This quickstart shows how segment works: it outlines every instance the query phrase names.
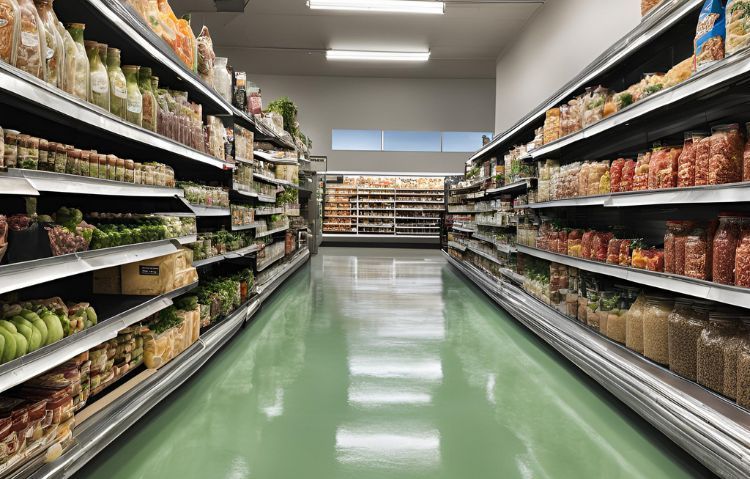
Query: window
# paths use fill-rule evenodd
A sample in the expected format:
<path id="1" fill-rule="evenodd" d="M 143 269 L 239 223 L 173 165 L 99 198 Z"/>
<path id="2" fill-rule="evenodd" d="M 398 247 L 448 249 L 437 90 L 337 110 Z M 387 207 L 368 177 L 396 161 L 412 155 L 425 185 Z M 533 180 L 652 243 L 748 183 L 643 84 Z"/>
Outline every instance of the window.
<path id="1" fill-rule="evenodd" d="M 469 153 L 481 149 L 483 145 L 482 136 L 492 137 L 492 132 L 463 132 L 457 131 L 449 132 L 427 131 L 361 130 L 333 129 L 332 134 L 332 150 L 357 151 L 417 152 Z"/>
<path id="2" fill-rule="evenodd" d="M 441 136 L 440 132 L 413 131 L 383 131 L 383 151 L 424 152 L 441 152 Z"/>
<path id="3" fill-rule="evenodd" d="M 332 150 L 377 151 L 382 151 L 382 130 L 357 130 L 335 129 L 332 132 Z"/>
<path id="4" fill-rule="evenodd" d="M 485 135 L 491 139 L 493 134 L 489 132 L 443 132 L 442 137 L 442 152 L 473 152 L 482 148 L 483 144 L 482 136 Z"/>

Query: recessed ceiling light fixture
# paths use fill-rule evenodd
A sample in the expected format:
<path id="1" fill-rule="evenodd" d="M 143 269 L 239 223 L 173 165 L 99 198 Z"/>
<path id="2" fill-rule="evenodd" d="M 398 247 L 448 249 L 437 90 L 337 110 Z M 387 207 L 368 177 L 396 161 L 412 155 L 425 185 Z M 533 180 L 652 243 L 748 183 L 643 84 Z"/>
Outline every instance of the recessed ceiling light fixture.
<path id="1" fill-rule="evenodd" d="M 441 1 L 421 0 L 308 0 L 307 4 L 310 9 L 374 12 L 404 13 L 423 14 L 444 14 L 445 10 L 445 3 Z"/>
<path id="2" fill-rule="evenodd" d="M 360 61 L 400 62 L 425 62 L 429 60 L 430 56 L 430 52 L 394 52 L 372 51 L 333 50 L 326 50 L 326 56 L 327 60 Z"/>

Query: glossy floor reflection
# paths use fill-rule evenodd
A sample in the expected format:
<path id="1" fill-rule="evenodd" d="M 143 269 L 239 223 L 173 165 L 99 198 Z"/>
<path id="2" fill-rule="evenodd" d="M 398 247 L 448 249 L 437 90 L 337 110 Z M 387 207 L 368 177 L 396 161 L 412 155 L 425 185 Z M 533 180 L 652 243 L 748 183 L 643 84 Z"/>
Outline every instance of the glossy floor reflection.
<path id="1" fill-rule="evenodd" d="M 707 477 L 707 472 L 549 350 L 450 269 L 438 252 L 414 250 L 324 249 L 265 306 L 255 321 L 193 379 L 81 472 L 80 477 L 116 479 L 152 478 L 363 479 L 607 478 L 662 478 Z"/>

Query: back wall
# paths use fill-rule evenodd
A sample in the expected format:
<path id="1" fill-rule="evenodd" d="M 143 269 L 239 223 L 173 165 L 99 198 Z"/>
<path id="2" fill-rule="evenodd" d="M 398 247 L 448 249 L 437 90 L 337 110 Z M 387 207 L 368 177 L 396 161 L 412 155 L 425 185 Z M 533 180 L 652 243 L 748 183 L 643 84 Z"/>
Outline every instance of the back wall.
<path id="1" fill-rule="evenodd" d="M 248 72 L 248 79 L 261 87 L 264 105 L 281 96 L 288 96 L 299 107 L 299 120 L 302 130 L 313 142 L 312 155 L 328 156 L 328 171 L 419 172 L 461 173 L 469 154 L 438 153 L 331 151 L 331 129 L 366 129 L 444 131 L 493 131 L 495 83 L 492 79 L 469 80 L 451 79 L 404 79 L 284 76 L 253 74 L 251 65 L 241 65 L 241 52 L 221 51 L 222 55 L 235 59 L 234 69 Z"/>

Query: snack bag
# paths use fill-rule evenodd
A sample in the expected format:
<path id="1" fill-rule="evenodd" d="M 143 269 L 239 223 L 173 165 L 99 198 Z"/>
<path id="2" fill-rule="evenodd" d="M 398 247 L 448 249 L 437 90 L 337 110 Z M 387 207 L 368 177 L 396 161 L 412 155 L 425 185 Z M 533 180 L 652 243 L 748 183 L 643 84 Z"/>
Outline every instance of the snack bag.
<path id="1" fill-rule="evenodd" d="M 700 13 L 694 43 L 695 62 L 694 67 L 695 71 L 700 71 L 710 66 L 720 60 L 724 58 L 725 50 L 725 37 L 726 33 L 725 20 L 725 9 L 721 0 L 706 0 Z"/>
<path id="2" fill-rule="evenodd" d="M 742 50 L 750 45 L 750 0 L 728 0 L 726 8 L 726 54 L 729 55 L 735 52 Z"/>

